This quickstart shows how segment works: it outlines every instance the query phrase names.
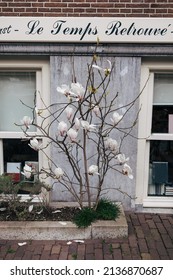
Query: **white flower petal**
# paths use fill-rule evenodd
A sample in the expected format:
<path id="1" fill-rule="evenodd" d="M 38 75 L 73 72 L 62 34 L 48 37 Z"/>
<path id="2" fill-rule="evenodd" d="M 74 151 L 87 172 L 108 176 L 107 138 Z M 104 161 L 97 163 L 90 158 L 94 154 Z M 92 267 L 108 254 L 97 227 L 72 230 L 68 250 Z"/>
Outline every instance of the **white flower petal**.
<path id="1" fill-rule="evenodd" d="M 64 171 L 59 167 L 55 168 L 54 172 L 55 176 L 57 179 L 62 179 L 60 178 L 64 175 Z"/>
<path id="2" fill-rule="evenodd" d="M 67 225 L 67 223 L 65 222 L 59 221 L 59 224 L 63 225 Z"/>
<path id="3" fill-rule="evenodd" d="M 23 246 L 27 244 L 27 242 L 22 242 L 24 243 L 18 243 L 19 246 Z"/>
<path id="4" fill-rule="evenodd" d="M 59 213 L 61 212 L 61 210 L 55 210 L 51 212 L 54 213 L 52 214 Z"/>
<path id="5" fill-rule="evenodd" d="M 76 131 L 72 128 L 70 128 L 67 132 L 67 134 L 72 142 L 76 142 L 76 139 L 78 135 L 78 132 Z"/>
<path id="6" fill-rule="evenodd" d="M 32 212 L 34 205 L 30 205 L 28 209 L 29 212 Z"/>
<path id="7" fill-rule="evenodd" d="M 68 129 L 68 128 L 67 124 L 63 121 L 61 121 L 58 125 L 58 133 L 61 134 L 59 135 L 63 137 L 66 133 Z"/>
<path id="8" fill-rule="evenodd" d="M 0 209 L 1 213 L 2 212 L 6 211 L 7 208 L 3 207 L 1 208 Z"/>

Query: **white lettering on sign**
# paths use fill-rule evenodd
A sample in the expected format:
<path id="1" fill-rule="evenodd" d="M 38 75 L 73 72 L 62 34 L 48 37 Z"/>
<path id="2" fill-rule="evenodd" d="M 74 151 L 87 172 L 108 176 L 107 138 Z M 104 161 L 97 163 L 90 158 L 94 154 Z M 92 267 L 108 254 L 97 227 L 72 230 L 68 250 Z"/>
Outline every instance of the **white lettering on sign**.
<path id="1" fill-rule="evenodd" d="M 75 18 L 41 17 L 0 17 L 0 42 L 53 42 L 95 42 L 99 39 L 100 42 L 124 42 L 122 43 L 130 42 L 132 43 L 136 42 L 161 43 L 173 43 L 173 18 L 145 18 L 145 20 L 142 18 L 104 18 L 94 17 L 90 18 L 86 17 Z"/>

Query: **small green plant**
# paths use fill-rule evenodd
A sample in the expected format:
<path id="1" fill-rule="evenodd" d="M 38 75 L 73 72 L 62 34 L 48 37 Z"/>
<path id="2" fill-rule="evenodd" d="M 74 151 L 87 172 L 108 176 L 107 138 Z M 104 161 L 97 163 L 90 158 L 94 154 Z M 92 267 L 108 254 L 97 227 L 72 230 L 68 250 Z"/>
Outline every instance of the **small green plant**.
<path id="1" fill-rule="evenodd" d="M 97 220 L 115 220 L 119 217 L 120 213 L 120 209 L 118 205 L 106 199 L 100 199 L 98 203 L 97 207 L 90 208 L 86 207 L 82 208 L 80 212 L 74 217 L 73 221 L 79 228 L 83 227 L 87 227 L 91 225 L 91 223 Z"/>
<path id="2" fill-rule="evenodd" d="M 83 208 L 82 208 L 80 212 L 76 214 L 73 220 L 73 221 L 79 228 L 84 227 L 88 227 L 93 222 L 97 219 L 96 211 L 93 208 L 85 207 Z"/>
<path id="3" fill-rule="evenodd" d="M 14 254 L 16 251 L 10 247 L 9 247 L 6 253 L 9 254 Z"/>
<path id="4" fill-rule="evenodd" d="M 73 260 L 77 260 L 77 254 L 75 252 L 73 255 L 72 253 L 72 258 Z"/>
<path id="5" fill-rule="evenodd" d="M 112 255 L 113 251 L 113 247 L 111 243 L 109 246 L 109 251 Z"/>
<path id="6" fill-rule="evenodd" d="M 120 209 L 118 205 L 106 199 L 100 199 L 96 208 L 97 218 L 97 219 L 108 220 L 115 220 L 119 217 L 120 213 Z"/>

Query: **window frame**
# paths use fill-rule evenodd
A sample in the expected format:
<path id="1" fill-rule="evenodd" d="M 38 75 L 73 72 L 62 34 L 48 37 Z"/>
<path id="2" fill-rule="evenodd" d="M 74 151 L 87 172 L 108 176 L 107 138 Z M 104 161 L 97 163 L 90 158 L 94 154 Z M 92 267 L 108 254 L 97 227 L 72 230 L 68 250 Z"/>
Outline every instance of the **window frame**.
<path id="1" fill-rule="evenodd" d="M 37 105 L 41 110 L 43 104 L 41 100 L 44 100 L 44 102 L 48 107 L 50 103 L 50 69 L 49 62 L 46 58 L 46 60 L 31 59 L 33 60 L 21 59 L 15 59 L 11 60 L 7 59 L 2 59 L 4 60 L 0 60 L 0 71 L 4 71 L 8 72 L 15 71 L 15 72 L 20 71 L 31 71 L 36 72 L 36 91 L 39 93 L 36 98 L 37 98 Z M 24 135 L 22 131 L 17 132 L 13 131 L 0 131 L 0 174 L 3 174 L 4 170 L 3 153 L 3 139 L 20 139 L 24 137 Z M 42 166 L 47 166 L 47 161 L 45 156 L 40 152 L 38 152 L 39 165 L 39 169 Z M 36 136 L 38 131 L 37 129 L 36 131 L 28 133 L 32 136 Z M 46 145 L 46 139 L 42 138 L 42 142 L 45 147 Z M 24 199 L 29 195 L 22 195 L 22 199 L 23 197 Z M 47 150 L 48 156 L 50 152 L 48 148 Z M 39 117 L 38 119 L 38 125 L 39 123 Z"/>
<path id="2" fill-rule="evenodd" d="M 173 140 L 173 133 L 151 133 L 152 117 L 153 104 L 154 86 L 154 73 L 158 72 L 169 73 L 173 73 L 173 62 L 149 62 L 145 61 L 147 62 L 142 63 L 141 72 L 141 90 L 142 92 L 139 101 L 140 106 L 141 110 L 139 115 L 138 126 L 138 148 L 137 161 L 136 194 L 136 205 L 142 205 L 143 207 L 168 208 L 172 208 L 173 204 L 173 197 L 163 196 L 148 196 L 148 190 L 149 168 L 150 142 L 152 140 Z"/>

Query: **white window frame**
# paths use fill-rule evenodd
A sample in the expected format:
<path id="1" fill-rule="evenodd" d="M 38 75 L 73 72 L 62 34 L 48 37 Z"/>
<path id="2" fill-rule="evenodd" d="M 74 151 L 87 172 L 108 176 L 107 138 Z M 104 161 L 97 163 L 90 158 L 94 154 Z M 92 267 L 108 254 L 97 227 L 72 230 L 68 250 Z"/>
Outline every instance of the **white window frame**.
<path id="1" fill-rule="evenodd" d="M 11 72 L 12 71 L 32 71 L 36 72 L 36 92 L 41 94 L 37 94 L 36 100 L 37 98 L 37 107 L 42 109 L 43 103 L 41 100 L 41 98 L 48 107 L 50 103 L 50 72 L 49 61 L 47 60 L 29 60 L 25 59 L 21 60 L 20 59 L 16 60 L 8 60 L 2 59 L 4 60 L 0 60 L 0 71 L 2 70 Z M 24 137 L 24 135 L 22 131 L 17 132 L 13 131 L 0 131 L 0 174 L 3 174 L 4 170 L 3 153 L 3 139 L 20 139 Z M 40 151 L 38 155 L 39 161 L 39 168 L 43 166 L 47 166 L 47 160 L 44 155 L 43 155 Z M 36 136 L 37 135 L 37 131 L 28 133 L 32 136 Z M 42 139 L 43 145 L 46 146 L 46 139 Z M 47 147 L 47 152 L 49 156 L 49 151 Z M 39 117 L 38 120 L 39 122 Z M 19 122 L 20 124 L 20 119 Z M 27 195 L 22 195 L 25 196 Z"/>
<path id="2" fill-rule="evenodd" d="M 136 191 L 136 205 L 142 205 L 143 207 L 168 208 L 173 208 L 173 197 L 163 196 L 148 196 L 149 166 L 150 140 L 173 140 L 173 134 L 163 133 L 151 133 L 152 117 L 153 102 L 154 84 L 154 72 L 160 72 L 165 73 L 169 72 L 173 73 L 173 61 L 168 63 L 162 62 L 143 62 L 141 69 L 141 87 L 142 93 L 140 97 L 140 102 L 141 110 L 139 115 L 138 130 L 138 143 L 137 166 Z"/>

